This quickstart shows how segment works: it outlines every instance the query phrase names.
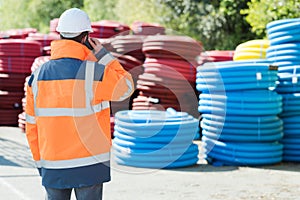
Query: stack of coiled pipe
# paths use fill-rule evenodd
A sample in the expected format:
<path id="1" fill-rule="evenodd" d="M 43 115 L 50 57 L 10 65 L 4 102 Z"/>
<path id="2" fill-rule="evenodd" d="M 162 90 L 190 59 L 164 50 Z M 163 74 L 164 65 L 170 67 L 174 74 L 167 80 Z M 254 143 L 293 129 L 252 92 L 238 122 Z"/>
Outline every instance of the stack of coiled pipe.
<path id="1" fill-rule="evenodd" d="M 118 164 L 138 167 L 153 168 L 172 168 L 189 166 L 197 163 L 198 159 L 198 146 L 192 142 L 197 133 L 198 124 L 198 120 L 186 113 L 182 112 L 177 112 L 173 109 L 170 108 L 165 111 L 145 110 L 137 110 L 120 111 L 115 114 L 115 123 L 113 145 L 114 159 Z"/>
<path id="2" fill-rule="evenodd" d="M 24 79 L 31 73 L 30 68 L 32 63 L 36 57 L 41 55 L 41 47 L 40 43 L 34 41 L 30 41 L 22 39 L 2 39 L 0 42 L 0 103 L 1 101 L 0 110 L 0 125 L 18 125 L 18 116 L 22 109 L 22 99 L 24 95 L 23 89 Z"/>
<path id="3" fill-rule="evenodd" d="M 267 50 L 267 57 L 270 62 L 278 66 L 278 74 L 279 78 L 277 88 L 276 87 L 277 92 L 281 94 L 283 98 L 283 111 L 280 116 L 284 123 L 284 137 L 281 142 L 284 146 L 283 157 L 283 161 L 291 161 L 300 162 L 300 135 L 299 131 L 300 109 L 300 81 L 298 80 L 300 76 L 300 29 L 299 25 L 300 21 L 299 17 L 294 19 L 287 19 L 274 21 L 267 24 L 267 30 L 268 38 L 270 41 L 270 46 Z"/>
<path id="4" fill-rule="evenodd" d="M 91 38 L 92 37 L 99 38 L 108 38 L 113 37 L 119 35 L 128 35 L 130 32 L 130 28 L 128 25 L 120 23 L 120 22 L 109 20 L 99 20 L 101 21 L 94 22 L 93 21 L 91 25 L 94 32 L 90 33 Z"/>
<path id="5" fill-rule="evenodd" d="M 137 98 L 133 99 L 132 110 L 164 110 L 171 107 L 178 111 L 182 111 L 187 112 L 193 115 L 197 115 L 195 105 L 197 105 L 197 96 L 195 90 L 196 61 L 198 56 L 202 50 L 202 45 L 198 42 L 189 37 L 181 36 L 159 35 L 161 36 L 149 36 L 144 40 L 143 47 L 143 51 L 146 57 L 146 59 L 143 65 L 144 69 L 144 73 L 138 77 L 137 88 L 140 92 Z"/>
<path id="6" fill-rule="evenodd" d="M 203 135 L 202 139 L 204 146 L 204 152 L 207 160 L 213 164 L 218 165 L 259 165 L 279 163 L 282 159 L 282 150 L 283 146 L 278 141 L 282 138 L 283 134 L 282 120 L 277 116 L 282 110 L 282 97 L 273 90 L 276 85 L 277 75 L 276 67 L 272 66 L 265 60 L 258 60 L 256 61 L 234 61 L 211 63 L 207 63 L 197 68 L 197 89 L 201 91 L 198 110 L 202 115 L 201 126 Z"/>
<path id="7" fill-rule="evenodd" d="M 212 50 L 210 51 L 205 51 L 200 54 L 198 61 L 199 65 L 201 65 L 207 62 L 217 62 L 228 61 L 232 61 L 235 52 L 231 50 L 222 50 L 224 51 L 218 50 Z"/>
<path id="8" fill-rule="evenodd" d="M 237 46 L 235 50 L 233 59 L 234 61 L 243 60 L 262 59 L 266 59 L 266 51 L 270 44 L 269 40 L 257 39 L 256 40 L 252 40 L 242 43 Z"/>
<path id="9" fill-rule="evenodd" d="M 144 36 L 136 35 L 126 35 L 124 36 L 117 36 L 110 39 L 109 43 L 111 47 L 111 51 L 113 56 L 121 63 L 125 70 L 126 70 L 131 74 L 136 88 L 136 85 L 139 74 L 140 76 L 143 72 L 143 68 L 142 65 L 144 61 L 145 57 L 142 51 L 142 47 L 144 38 Z M 119 102 L 111 102 L 112 115 L 118 111 L 131 109 L 132 105 L 132 99 L 136 97 L 137 90 L 131 97 Z"/>

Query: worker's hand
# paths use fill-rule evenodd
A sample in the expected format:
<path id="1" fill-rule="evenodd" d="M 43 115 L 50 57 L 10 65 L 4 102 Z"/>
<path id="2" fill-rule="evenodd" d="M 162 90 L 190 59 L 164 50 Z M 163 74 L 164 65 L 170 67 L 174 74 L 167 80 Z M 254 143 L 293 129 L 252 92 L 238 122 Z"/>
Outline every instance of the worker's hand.
<path id="1" fill-rule="evenodd" d="M 93 48 L 93 51 L 95 55 L 100 51 L 103 47 L 99 40 L 95 38 L 88 38 L 88 39 L 90 43 Z"/>

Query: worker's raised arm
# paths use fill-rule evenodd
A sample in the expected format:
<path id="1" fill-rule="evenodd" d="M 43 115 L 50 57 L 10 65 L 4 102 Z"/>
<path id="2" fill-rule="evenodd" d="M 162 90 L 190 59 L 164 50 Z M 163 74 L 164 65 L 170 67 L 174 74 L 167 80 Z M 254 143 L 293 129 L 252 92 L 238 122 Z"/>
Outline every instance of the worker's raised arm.
<path id="1" fill-rule="evenodd" d="M 114 101 L 121 101 L 127 98 L 132 94 L 134 90 L 134 86 L 131 74 L 126 71 L 121 65 L 118 60 L 111 55 L 111 53 L 106 50 L 99 42 L 94 47 L 95 55 L 98 61 L 96 65 L 96 69 L 99 68 L 104 68 L 103 76 L 101 78 L 100 82 L 96 85 L 95 96 L 97 100 Z"/>

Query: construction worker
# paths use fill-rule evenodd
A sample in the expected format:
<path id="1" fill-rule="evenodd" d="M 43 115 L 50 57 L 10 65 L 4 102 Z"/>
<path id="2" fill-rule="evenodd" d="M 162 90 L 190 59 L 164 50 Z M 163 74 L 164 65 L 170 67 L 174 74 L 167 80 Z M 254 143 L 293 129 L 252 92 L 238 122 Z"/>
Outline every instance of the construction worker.
<path id="1" fill-rule="evenodd" d="M 88 38 L 89 32 L 92 32 L 91 22 L 87 14 L 79 9 L 73 8 L 65 11 L 60 17 L 56 31 L 60 32 L 61 40 L 51 42 L 51 59 L 40 67 L 32 74 L 28 83 L 26 113 L 26 136 L 35 162 L 42 178 L 42 184 L 46 190 L 46 200 L 69 200 L 73 189 L 78 200 L 97 200 L 102 199 L 102 193 L 103 183 L 110 181 L 110 150 L 111 144 L 110 121 L 110 112 L 109 101 L 119 101 L 123 100 L 131 95 L 134 87 L 131 75 L 125 71 L 118 61 L 95 39 Z M 85 44 L 89 41 L 92 52 Z"/>

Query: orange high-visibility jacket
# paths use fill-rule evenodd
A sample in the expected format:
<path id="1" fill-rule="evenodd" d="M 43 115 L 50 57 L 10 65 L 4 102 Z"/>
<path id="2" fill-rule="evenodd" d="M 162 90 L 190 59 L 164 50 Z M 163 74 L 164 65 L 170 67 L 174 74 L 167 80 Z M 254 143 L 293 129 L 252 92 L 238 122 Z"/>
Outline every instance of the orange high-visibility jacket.
<path id="1" fill-rule="evenodd" d="M 32 74 L 28 84 L 26 102 L 26 136 L 34 159 L 42 177 L 42 184 L 47 187 L 56 188 L 66 188 L 86 186 L 102 183 L 110 180 L 110 150 L 111 144 L 110 121 L 110 112 L 109 101 L 120 101 L 130 96 L 134 87 L 131 75 L 125 71 L 118 61 L 104 48 L 94 56 L 88 48 L 77 42 L 70 40 L 58 40 L 51 43 L 51 60 L 40 67 Z"/>

